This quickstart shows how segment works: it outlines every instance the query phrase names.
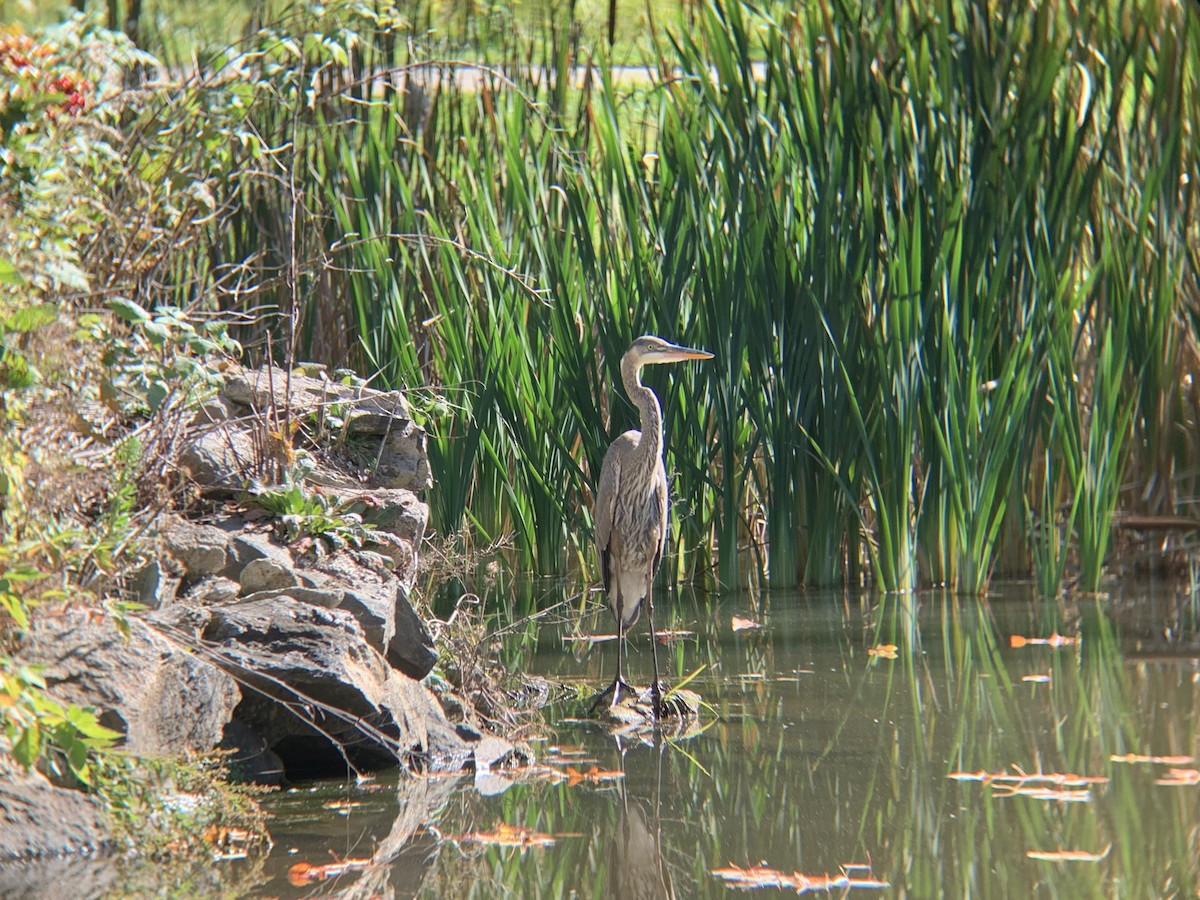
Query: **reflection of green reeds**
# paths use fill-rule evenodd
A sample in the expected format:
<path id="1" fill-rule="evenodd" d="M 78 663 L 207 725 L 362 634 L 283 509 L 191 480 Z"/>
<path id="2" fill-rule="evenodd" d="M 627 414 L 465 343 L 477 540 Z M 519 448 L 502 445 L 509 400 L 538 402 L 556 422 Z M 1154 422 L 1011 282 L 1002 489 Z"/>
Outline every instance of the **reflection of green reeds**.
<path id="1" fill-rule="evenodd" d="M 839 863 L 870 861 L 872 874 L 907 895 L 1003 897 L 1041 892 L 1051 896 L 1191 896 L 1197 884 L 1195 788 L 1156 785 L 1168 764 L 1113 762 L 1113 755 L 1194 753 L 1196 694 L 1187 662 L 1128 660 L 1105 603 L 1087 600 L 1069 607 L 1010 598 L 987 605 L 963 604 L 947 591 L 932 595 L 863 598 L 841 613 L 831 597 L 771 597 L 773 628 L 733 635 L 727 617 L 704 619 L 705 603 L 693 597 L 679 602 L 685 622 L 697 618 L 701 649 L 715 663 L 691 684 L 719 714 L 702 734 L 654 749 L 635 739 L 618 744 L 597 727 L 556 721 L 550 742 L 533 745 L 543 761 L 555 758 L 547 743 L 583 744 L 601 770 L 625 769 L 624 793 L 660 815 L 662 852 L 679 896 L 724 896 L 727 889 L 709 871 L 720 866 L 767 864 L 787 872 L 836 873 Z M 462 857 L 454 847 L 440 847 L 426 896 L 478 882 L 477 894 L 487 896 L 500 884 L 522 896 L 549 896 L 566 883 L 585 896 L 608 897 L 616 875 L 607 849 L 620 833 L 620 791 L 614 783 L 534 784 L 513 786 L 502 798 L 477 798 L 469 790 L 438 822 L 443 832 L 490 831 L 497 820 L 545 831 L 577 834 L 544 851 L 487 850 Z M 1108 777 L 1110 782 L 1060 788 L 1090 792 L 1088 803 L 1025 795 L 1013 789 L 1038 784 L 949 778 L 950 773 L 1017 774 L 1017 767 L 1031 775 Z M 1111 845 L 1108 855 L 1096 862 L 1052 863 L 1028 858 L 1027 851 L 1072 850 L 1100 854 Z M 550 637 L 551 652 L 526 665 L 577 669 Z M 1009 634 L 1046 640 L 1056 632 L 1081 643 L 1010 645 Z M 897 659 L 871 657 L 868 647 L 895 643 Z M 1047 681 L 1026 682 L 1025 675 L 1049 676 Z"/>

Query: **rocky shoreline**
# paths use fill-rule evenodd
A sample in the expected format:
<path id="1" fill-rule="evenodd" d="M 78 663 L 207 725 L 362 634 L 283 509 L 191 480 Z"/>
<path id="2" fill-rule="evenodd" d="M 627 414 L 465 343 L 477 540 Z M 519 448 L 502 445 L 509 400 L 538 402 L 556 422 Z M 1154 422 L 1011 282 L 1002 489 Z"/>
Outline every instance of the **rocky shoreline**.
<path id="1" fill-rule="evenodd" d="M 124 734 L 124 747 L 133 755 L 164 756 L 228 751 L 230 776 L 263 785 L 395 765 L 416 771 L 457 770 L 473 765 L 475 747 L 487 745 L 485 767 L 498 758 L 494 739 L 449 721 L 433 691 L 421 682 L 438 660 L 428 629 L 409 601 L 429 511 L 418 492 L 431 488 L 424 432 L 412 421 L 402 394 L 265 368 L 228 375 L 220 395 L 203 406 L 178 447 L 178 469 L 207 502 L 203 520 L 165 512 L 154 522 L 146 561 L 133 580 L 137 601 L 148 608 L 122 620 L 70 605 L 43 611 L 21 640 L 16 659 L 40 667 L 52 695 L 62 703 L 97 708 L 103 724 Z M 104 819 L 93 798 L 36 774 L 13 773 L 0 781 L 0 858 L 45 857 L 105 847 Z M 315 524 L 296 512 L 268 513 L 245 501 L 257 492 L 280 496 L 279 473 L 297 465 L 291 442 L 277 440 L 284 421 L 304 423 L 303 485 L 291 481 L 292 501 L 307 499 L 309 515 L 327 516 Z"/>

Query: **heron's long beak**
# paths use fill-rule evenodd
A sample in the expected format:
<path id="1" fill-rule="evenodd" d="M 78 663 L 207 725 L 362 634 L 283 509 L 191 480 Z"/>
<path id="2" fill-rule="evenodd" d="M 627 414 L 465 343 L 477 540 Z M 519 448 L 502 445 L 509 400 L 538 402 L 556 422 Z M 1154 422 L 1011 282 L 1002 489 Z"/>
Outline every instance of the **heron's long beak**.
<path id="1" fill-rule="evenodd" d="M 667 347 L 654 354 L 652 361 L 656 363 L 668 363 L 690 360 L 713 359 L 713 354 L 705 350 L 695 349 L 669 343 Z"/>

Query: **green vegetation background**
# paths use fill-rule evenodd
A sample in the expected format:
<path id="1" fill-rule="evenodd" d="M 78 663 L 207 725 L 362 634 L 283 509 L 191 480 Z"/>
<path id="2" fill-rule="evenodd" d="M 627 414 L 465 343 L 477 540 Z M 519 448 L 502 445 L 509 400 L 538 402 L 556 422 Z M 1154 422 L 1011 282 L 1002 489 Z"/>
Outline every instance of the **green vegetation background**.
<path id="1" fill-rule="evenodd" d="M 138 37 L 156 60 L 128 56 L 124 92 L 97 95 L 86 125 L 10 133 L 2 211 L 31 225 L 70 279 L 29 263 L 19 242 L 5 252 L 16 302 L 132 303 L 230 317 L 249 358 L 349 365 L 383 385 L 407 387 L 431 439 L 434 527 L 470 546 L 502 546 L 519 570 L 550 573 L 591 564 L 589 486 L 610 437 L 635 424 L 632 408 L 614 388 L 621 351 L 644 331 L 713 350 L 713 363 L 650 376 L 663 401 L 674 493 L 673 577 L 818 585 L 869 582 L 892 591 L 935 582 L 978 594 L 994 575 L 1034 576 L 1044 591 L 1101 586 L 1118 515 L 1190 517 L 1200 459 L 1197 431 L 1197 20 L 1192 5 L 1128 0 L 1093 5 L 950 2 L 618 4 L 616 49 L 605 46 L 606 7 L 347 2 L 258 6 L 244 19 L 223 5 L 145 3 Z M 142 384 L 143 413 L 159 410 L 171 382 L 160 371 L 155 395 Z M 112 68 L 92 57 L 97 86 Z"/>

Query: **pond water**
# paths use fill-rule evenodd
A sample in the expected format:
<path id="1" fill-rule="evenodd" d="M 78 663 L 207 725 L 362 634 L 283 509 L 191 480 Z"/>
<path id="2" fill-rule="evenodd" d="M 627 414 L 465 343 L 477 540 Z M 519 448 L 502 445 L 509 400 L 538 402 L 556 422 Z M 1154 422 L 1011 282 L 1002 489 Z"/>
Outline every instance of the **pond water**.
<path id="1" fill-rule="evenodd" d="M 707 705 L 692 732 L 615 736 L 597 723 L 578 719 L 578 703 L 551 705 L 533 750 L 539 764 L 511 780 L 466 776 L 313 785 L 270 798 L 274 852 L 255 864 L 257 888 L 269 896 L 588 897 L 710 897 L 737 890 L 719 870 L 762 868 L 742 876 L 763 883 L 786 877 L 790 886 L 761 889 L 768 894 L 831 890 L 856 896 L 1089 897 L 1196 896 L 1200 880 L 1200 753 L 1196 715 L 1200 692 L 1195 605 L 1186 595 L 1134 594 L 1074 603 L 1033 601 L 1014 588 L 980 603 L 939 595 L 862 599 L 809 594 L 750 598 L 667 598 L 658 627 L 695 632 L 661 649 L 660 660 L 675 682 L 701 668 L 691 684 Z M 611 677 L 614 645 L 566 641 L 579 622 L 544 625 L 519 653 L 527 670 L 551 679 L 600 687 Z M 291 865 L 365 859 L 373 854 L 391 863 L 296 887 L 286 880 Z M 648 684 L 651 654 L 643 620 L 631 642 L 629 680 Z M 611 621 L 600 607 L 581 630 L 611 631 Z M 734 616 L 762 626 L 734 631 Z"/>

